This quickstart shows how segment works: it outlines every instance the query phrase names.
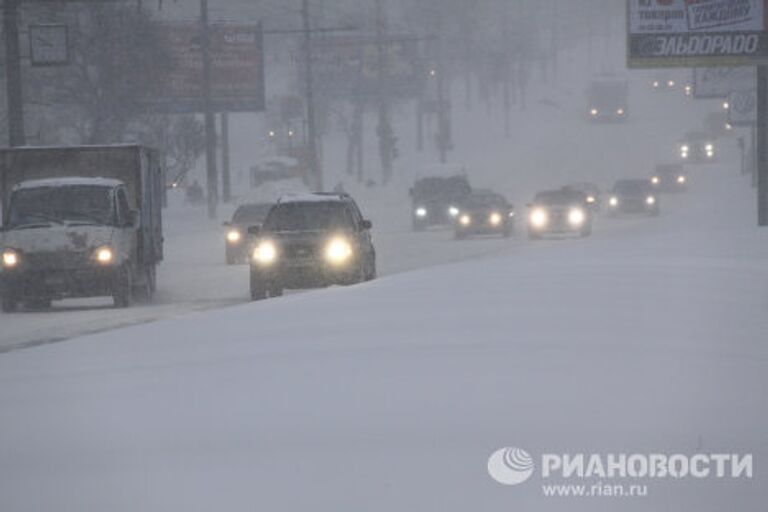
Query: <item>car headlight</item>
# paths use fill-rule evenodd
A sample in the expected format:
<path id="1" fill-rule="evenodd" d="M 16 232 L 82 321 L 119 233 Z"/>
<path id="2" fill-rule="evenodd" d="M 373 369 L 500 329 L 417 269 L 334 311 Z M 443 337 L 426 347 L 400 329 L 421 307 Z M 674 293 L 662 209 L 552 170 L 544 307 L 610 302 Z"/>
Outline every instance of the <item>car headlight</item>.
<path id="1" fill-rule="evenodd" d="M 460 214 L 460 210 L 456 207 L 455 206 L 451 206 L 448 211 L 448 212 L 450 216 L 455 218 L 456 217 Z"/>
<path id="2" fill-rule="evenodd" d="M 114 254 L 113 250 L 109 247 L 105 246 L 97 249 L 95 253 L 95 257 L 96 261 L 100 264 L 105 265 L 111 264 L 114 260 Z"/>
<path id="3" fill-rule="evenodd" d="M 592 196 L 588 196 L 586 199 L 587 203 L 592 204 L 594 204 L 596 201 L 596 197 Z"/>
<path id="4" fill-rule="evenodd" d="M 240 231 L 236 230 L 230 230 L 227 234 L 227 238 L 228 242 L 233 243 L 237 243 L 241 241 L 242 237 L 242 235 Z"/>
<path id="5" fill-rule="evenodd" d="M 655 205 L 656 203 L 656 198 L 653 196 L 648 196 L 646 199 L 646 203 L 649 205 Z"/>
<path id="6" fill-rule="evenodd" d="M 652 184 L 657 185 L 660 183 L 660 178 L 655 176 L 651 179 Z"/>
<path id="7" fill-rule="evenodd" d="M 677 179 L 677 180 L 679 184 L 684 184 L 687 182 L 687 178 L 684 176 L 679 176 Z"/>
<path id="8" fill-rule="evenodd" d="M 625 114 L 625 109 L 621 108 L 620 108 L 616 110 L 617 115 L 622 116 Z"/>
<path id="9" fill-rule="evenodd" d="M 415 211 L 416 216 L 422 218 L 426 217 L 428 213 L 426 208 L 420 207 L 421 208 L 417 208 Z"/>
<path id="10" fill-rule="evenodd" d="M 530 221 L 532 226 L 538 228 L 544 227 L 549 221 L 548 213 L 542 208 L 537 208 L 531 212 Z"/>
<path id="11" fill-rule="evenodd" d="M 710 143 L 705 146 L 705 150 L 708 152 L 712 152 L 714 151 L 714 147 L 713 144 Z"/>
<path id="12" fill-rule="evenodd" d="M 3 267 L 9 269 L 14 268 L 18 266 L 20 261 L 20 257 L 18 253 L 13 250 L 7 249 L 3 251 L 2 258 L 2 263 Z"/>
<path id="13" fill-rule="evenodd" d="M 660 85 L 661 84 L 657 81 L 654 81 L 652 84 L 652 85 L 654 88 L 658 88 Z"/>
<path id="14" fill-rule="evenodd" d="M 268 265 L 274 263 L 277 258 L 277 249 L 274 243 L 270 241 L 261 241 L 254 249 L 252 256 L 254 261 L 263 265 Z"/>
<path id="15" fill-rule="evenodd" d="M 614 196 L 615 197 L 611 197 L 609 201 L 610 206 L 615 207 L 619 205 L 619 200 L 618 198 Z"/>
<path id="16" fill-rule="evenodd" d="M 472 220 L 470 215 L 466 214 L 463 214 L 459 219 L 460 224 L 463 226 L 468 226 L 471 224 Z"/>
<path id="17" fill-rule="evenodd" d="M 668 82 L 668 87 L 672 88 L 673 87 L 675 86 L 675 81 L 671 80 L 669 81 Z"/>
<path id="18" fill-rule="evenodd" d="M 345 238 L 338 237 L 331 240 L 326 247 L 325 254 L 327 260 L 331 263 L 337 265 L 347 262 L 354 252 L 351 245 Z"/>
<path id="19" fill-rule="evenodd" d="M 583 224 L 586 220 L 586 214 L 582 209 L 578 208 L 574 208 L 569 212 L 568 219 L 570 224 L 574 226 L 579 226 Z"/>
<path id="20" fill-rule="evenodd" d="M 591 117 L 592 116 L 597 116 L 599 112 L 597 109 L 594 108 L 590 110 Z"/>
<path id="21" fill-rule="evenodd" d="M 501 214 L 495 212 L 490 215 L 489 220 L 489 221 L 493 226 L 497 226 L 501 224 L 503 219 L 502 218 Z"/>

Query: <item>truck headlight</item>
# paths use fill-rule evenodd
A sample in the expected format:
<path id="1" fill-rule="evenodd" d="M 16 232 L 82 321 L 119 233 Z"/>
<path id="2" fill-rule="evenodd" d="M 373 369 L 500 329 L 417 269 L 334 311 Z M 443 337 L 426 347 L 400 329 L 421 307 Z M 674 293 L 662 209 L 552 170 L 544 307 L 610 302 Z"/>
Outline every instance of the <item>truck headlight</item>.
<path id="1" fill-rule="evenodd" d="M 463 226 L 468 226 L 471 224 L 472 220 L 471 216 L 467 214 L 463 214 L 459 219 L 460 224 Z"/>
<path id="2" fill-rule="evenodd" d="M 489 222 L 494 226 L 499 226 L 502 222 L 502 218 L 501 214 L 495 212 L 491 214 L 489 218 Z"/>
<path id="3" fill-rule="evenodd" d="M 569 213 L 568 217 L 569 223 L 573 226 L 579 226 L 583 224 L 586 220 L 586 215 L 583 210 L 578 208 L 573 208 Z"/>
<path id="4" fill-rule="evenodd" d="M 611 197 L 609 201 L 610 206 L 615 207 L 616 207 L 619 205 L 619 201 L 618 197 L 614 197 Z"/>
<path id="5" fill-rule="evenodd" d="M 648 196 L 646 199 L 646 203 L 651 206 L 656 204 L 656 198 L 653 196 Z"/>
<path id="6" fill-rule="evenodd" d="M 547 211 L 541 208 L 538 208 L 531 212 L 530 219 L 531 225 L 536 228 L 541 228 L 545 226 L 548 222 L 548 216 Z"/>
<path id="7" fill-rule="evenodd" d="M 426 208 L 420 207 L 421 208 L 417 208 L 415 211 L 416 216 L 422 218 L 426 217 L 428 213 Z"/>
<path id="8" fill-rule="evenodd" d="M 3 251 L 2 258 L 2 263 L 3 267 L 9 269 L 17 267 L 20 261 L 19 254 L 13 250 L 8 249 Z"/>
<path id="9" fill-rule="evenodd" d="M 227 241 L 233 244 L 240 242 L 242 238 L 242 235 L 240 231 L 236 230 L 230 230 L 227 234 Z"/>
<path id="10" fill-rule="evenodd" d="M 353 254 L 353 250 L 349 241 L 342 237 L 338 237 L 331 240 L 326 247 L 325 254 L 327 260 L 334 265 L 339 265 L 347 262 Z"/>
<path id="11" fill-rule="evenodd" d="M 114 259 L 114 255 L 113 250 L 109 247 L 104 246 L 96 250 L 95 254 L 95 258 L 98 263 L 103 265 L 107 265 L 112 263 Z"/>
<path id="12" fill-rule="evenodd" d="M 272 264 L 277 258 L 277 249 L 274 243 L 269 241 L 261 241 L 254 249 L 252 257 L 255 262 L 264 265 Z"/>

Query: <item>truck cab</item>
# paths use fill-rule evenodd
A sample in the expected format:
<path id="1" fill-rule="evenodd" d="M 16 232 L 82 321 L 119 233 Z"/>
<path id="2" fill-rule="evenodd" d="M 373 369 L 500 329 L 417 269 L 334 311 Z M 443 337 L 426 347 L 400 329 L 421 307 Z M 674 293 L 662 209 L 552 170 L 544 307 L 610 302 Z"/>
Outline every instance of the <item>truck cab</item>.
<path id="1" fill-rule="evenodd" d="M 13 312 L 20 304 L 33 309 L 47 309 L 54 300 L 103 296 L 112 297 L 116 307 L 128 307 L 135 297 L 149 301 L 156 287 L 155 268 L 162 256 L 162 236 L 159 227 L 160 196 L 155 192 L 160 180 L 148 180 L 154 174 L 137 161 L 118 159 L 105 165 L 101 174 L 123 175 L 122 179 L 114 177 L 78 176 L 60 167 L 57 173 L 40 172 L 39 165 L 22 172 L 26 164 L 32 162 L 30 154 L 39 150 L 18 150 L 25 154 L 10 159 L 12 165 L 0 176 L 4 201 L 0 269 L 0 294 L 3 312 Z M 71 154 L 86 171 L 88 157 Z M 56 174 L 60 176 L 24 180 L 19 177 Z M 106 149 L 98 158 L 102 165 L 111 151 Z"/>

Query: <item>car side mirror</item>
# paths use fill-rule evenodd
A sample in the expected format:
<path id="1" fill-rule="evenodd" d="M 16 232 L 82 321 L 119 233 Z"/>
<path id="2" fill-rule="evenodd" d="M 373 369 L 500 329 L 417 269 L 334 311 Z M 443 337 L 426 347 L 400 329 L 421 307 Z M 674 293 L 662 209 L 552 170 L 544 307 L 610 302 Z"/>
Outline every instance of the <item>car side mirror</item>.
<path id="1" fill-rule="evenodd" d="M 247 232 L 249 235 L 258 236 L 261 232 L 261 226 L 255 225 L 248 227 Z"/>
<path id="2" fill-rule="evenodd" d="M 372 222 L 369 220 L 363 220 L 361 223 L 361 229 L 364 230 L 371 230 L 373 226 Z"/>

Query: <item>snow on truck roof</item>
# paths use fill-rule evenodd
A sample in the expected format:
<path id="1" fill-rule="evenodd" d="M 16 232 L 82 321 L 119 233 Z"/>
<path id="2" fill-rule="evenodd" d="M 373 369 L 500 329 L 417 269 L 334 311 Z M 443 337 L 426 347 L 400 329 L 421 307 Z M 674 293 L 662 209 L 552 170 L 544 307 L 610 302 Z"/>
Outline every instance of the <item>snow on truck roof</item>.
<path id="1" fill-rule="evenodd" d="M 83 186 L 100 186 L 113 188 L 118 186 L 125 185 L 122 181 L 114 179 L 95 177 L 67 177 L 65 178 L 59 178 L 32 180 L 22 182 L 14 186 L 13 190 L 17 190 L 37 188 L 50 187 Z"/>

